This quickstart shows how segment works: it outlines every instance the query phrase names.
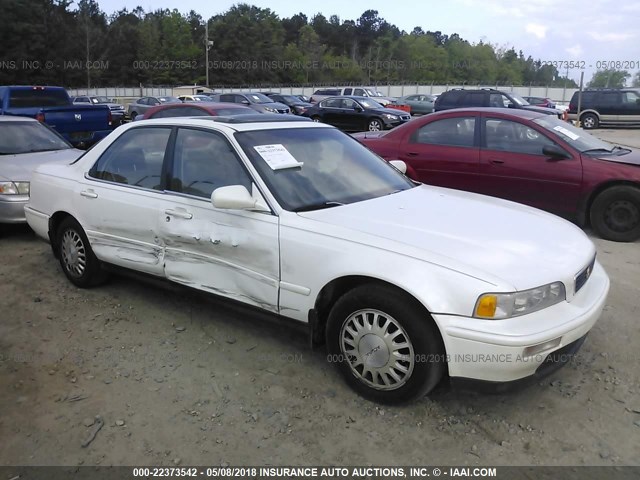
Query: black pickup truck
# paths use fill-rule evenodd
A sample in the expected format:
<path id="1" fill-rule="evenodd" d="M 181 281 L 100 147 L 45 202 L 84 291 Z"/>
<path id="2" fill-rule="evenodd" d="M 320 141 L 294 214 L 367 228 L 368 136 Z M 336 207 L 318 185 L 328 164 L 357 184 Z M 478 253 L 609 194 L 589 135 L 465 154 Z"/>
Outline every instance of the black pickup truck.
<path id="1" fill-rule="evenodd" d="M 108 135 L 114 127 L 111 111 L 107 105 L 78 105 L 72 103 L 68 94 L 63 87 L 43 86 L 0 86 L 0 115 L 24 116 L 34 118 L 48 125 L 58 132 L 73 145 L 81 148 L 90 146 Z"/>

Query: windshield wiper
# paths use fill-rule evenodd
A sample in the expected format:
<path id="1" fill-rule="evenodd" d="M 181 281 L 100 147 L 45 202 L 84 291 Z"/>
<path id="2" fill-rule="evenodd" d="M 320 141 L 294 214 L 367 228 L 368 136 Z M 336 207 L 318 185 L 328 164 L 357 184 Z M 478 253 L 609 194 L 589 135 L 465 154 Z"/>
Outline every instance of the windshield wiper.
<path id="1" fill-rule="evenodd" d="M 320 202 L 313 204 L 306 205 L 296 208 L 291 211 L 295 212 L 301 212 L 317 210 L 339 206 L 344 205 L 343 203 L 332 201 L 326 201 L 324 202 Z"/>

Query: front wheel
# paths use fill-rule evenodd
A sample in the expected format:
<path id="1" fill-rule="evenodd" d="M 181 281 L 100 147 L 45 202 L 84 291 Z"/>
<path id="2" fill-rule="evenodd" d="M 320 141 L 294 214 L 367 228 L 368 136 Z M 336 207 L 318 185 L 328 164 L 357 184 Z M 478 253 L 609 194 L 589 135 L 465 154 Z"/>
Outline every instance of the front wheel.
<path id="1" fill-rule="evenodd" d="M 377 402 L 389 404 L 401 403 L 416 398 L 429 392 L 438 384 L 445 370 L 444 347 L 437 327 L 427 312 L 410 296 L 388 287 L 372 284 L 358 287 L 345 294 L 336 302 L 329 315 L 327 329 L 328 360 L 336 365 L 349 385 L 363 396 Z"/>
<path id="2" fill-rule="evenodd" d="M 590 214 L 591 225 L 598 235 L 605 239 L 620 242 L 631 242 L 640 238 L 640 189 L 626 185 L 620 185 L 606 189 L 596 197 L 591 207 Z"/>
<path id="3" fill-rule="evenodd" d="M 368 121 L 368 130 L 371 131 L 380 131 L 384 129 L 384 127 L 381 121 L 382 120 L 376 119 L 378 118 L 374 118 Z"/>
<path id="4" fill-rule="evenodd" d="M 581 119 L 581 123 L 585 130 L 586 129 L 593 129 L 598 128 L 599 124 L 599 122 L 598 118 L 595 114 L 589 113 L 582 115 Z"/>
<path id="5" fill-rule="evenodd" d="M 59 255 L 59 260 L 63 270 L 68 279 L 76 286 L 82 288 L 87 288 L 97 285 L 105 280 L 107 275 L 102 268 L 99 261 L 93 252 L 86 236 L 80 224 L 74 219 L 70 217 L 62 221 L 57 231 L 57 244 Z"/>
<path id="6" fill-rule="evenodd" d="M 321 117 L 319 116 L 314 116 L 310 118 L 313 120 L 311 121 L 317 122 L 321 122 Z"/>

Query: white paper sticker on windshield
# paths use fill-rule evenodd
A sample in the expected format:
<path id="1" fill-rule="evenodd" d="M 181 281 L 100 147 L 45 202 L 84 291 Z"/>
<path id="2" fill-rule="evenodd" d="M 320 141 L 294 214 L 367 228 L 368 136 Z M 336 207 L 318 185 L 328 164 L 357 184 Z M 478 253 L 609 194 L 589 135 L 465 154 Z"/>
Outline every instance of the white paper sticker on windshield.
<path id="1" fill-rule="evenodd" d="M 561 133 L 569 138 L 573 140 L 577 140 L 580 136 L 574 133 L 562 126 L 555 126 L 554 129 L 555 130 Z"/>
<path id="2" fill-rule="evenodd" d="M 273 144 L 271 145 L 264 145 L 254 146 L 254 148 L 258 153 L 273 170 L 277 170 L 281 169 L 299 167 L 303 165 L 303 162 L 298 162 L 282 144 Z"/>

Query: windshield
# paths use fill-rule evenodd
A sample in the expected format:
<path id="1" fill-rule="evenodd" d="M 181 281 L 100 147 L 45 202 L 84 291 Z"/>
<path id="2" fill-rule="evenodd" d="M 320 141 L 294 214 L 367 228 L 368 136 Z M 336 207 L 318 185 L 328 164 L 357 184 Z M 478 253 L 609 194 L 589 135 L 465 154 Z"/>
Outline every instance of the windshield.
<path id="1" fill-rule="evenodd" d="M 515 100 L 516 103 L 522 106 L 530 105 L 529 104 L 529 102 L 528 102 L 522 97 L 516 94 L 512 93 L 510 95 L 513 100 Z"/>
<path id="2" fill-rule="evenodd" d="M 591 150 L 595 151 L 599 153 L 606 152 L 613 152 L 614 146 L 593 136 L 578 128 L 551 115 L 545 115 L 533 121 L 552 133 L 557 135 L 574 148 L 582 153 Z"/>
<path id="3" fill-rule="evenodd" d="M 286 102 L 294 103 L 299 103 L 301 102 L 300 98 L 290 95 L 285 95 L 281 98 Z"/>
<path id="4" fill-rule="evenodd" d="M 94 96 L 96 97 L 91 97 L 91 99 L 92 103 L 97 104 L 102 104 L 111 103 L 108 97 L 104 96 Z"/>
<path id="5" fill-rule="evenodd" d="M 254 93 L 250 94 L 246 94 L 246 96 L 249 100 L 250 102 L 260 104 L 269 103 L 273 103 L 274 101 L 270 98 L 265 95 L 258 93 Z"/>
<path id="6" fill-rule="evenodd" d="M 409 189 L 414 186 L 411 181 L 354 139 L 334 128 L 297 128 L 291 129 L 253 131 L 236 133 L 235 136 L 252 163 L 282 207 L 290 211 L 306 211 L 362 201 Z"/>
<path id="7" fill-rule="evenodd" d="M 44 151 L 60 150 L 72 148 L 67 142 L 45 126 L 37 122 L 2 122 L 2 128 L 0 128 L 0 155 L 4 155 L 19 154 Z"/>
<path id="8" fill-rule="evenodd" d="M 375 101 L 370 99 L 358 99 L 358 102 L 366 109 L 377 109 L 384 108 L 384 107 Z"/>
<path id="9" fill-rule="evenodd" d="M 170 96 L 166 97 L 158 97 L 158 100 L 162 103 L 182 103 L 181 100 L 176 97 L 173 97 Z"/>

